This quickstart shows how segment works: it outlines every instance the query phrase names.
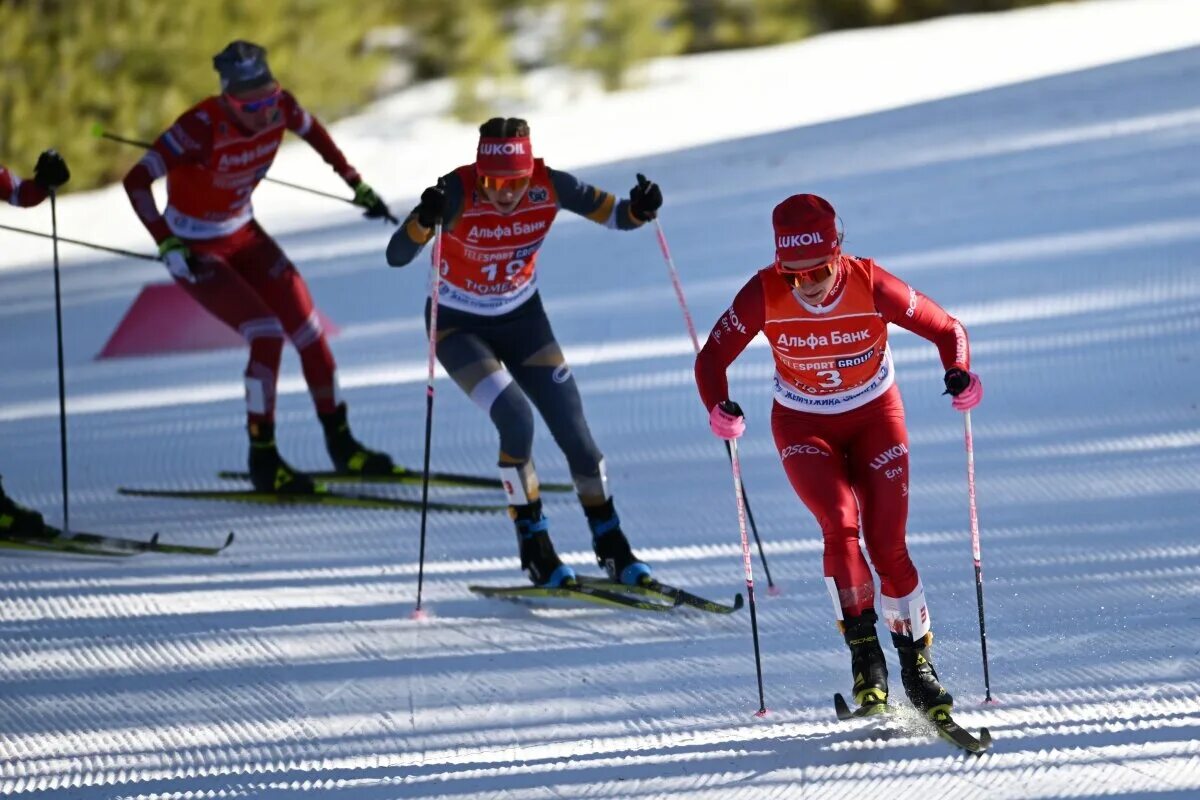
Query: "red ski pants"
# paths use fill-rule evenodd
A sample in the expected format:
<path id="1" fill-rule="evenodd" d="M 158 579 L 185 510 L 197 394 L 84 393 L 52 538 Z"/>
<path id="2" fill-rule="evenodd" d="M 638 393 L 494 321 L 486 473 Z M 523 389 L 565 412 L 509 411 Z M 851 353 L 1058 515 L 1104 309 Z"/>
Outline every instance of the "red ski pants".
<path id="1" fill-rule="evenodd" d="M 882 595 L 902 599 L 918 587 L 919 578 L 908 552 L 905 539 L 908 508 L 908 439 L 899 387 L 893 386 L 881 397 L 858 409 L 827 415 L 796 411 L 775 403 L 772 413 L 772 432 L 786 472 L 795 491 L 819 523 L 824 538 L 824 573 L 835 582 L 842 613 L 852 617 L 874 608 L 874 582 L 859 543 L 860 517 L 863 540 L 880 579 Z"/>
<path id="2" fill-rule="evenodd" d="M 245 374 L 248 421 L 252 423 L 273 421 L 278 377 L 285 334 L 291 339 L 299 354 L 304 375 L 318 413 L 331 413 L 339 402 L 334 359 L 302 276 L 270 236 L 254 220 L 228 236 L 215 239 L 185 241 L 191 252 L 200 258 L 197 282 L 176 281 L 208 311 L 244 337 L 251 347 Z"/>

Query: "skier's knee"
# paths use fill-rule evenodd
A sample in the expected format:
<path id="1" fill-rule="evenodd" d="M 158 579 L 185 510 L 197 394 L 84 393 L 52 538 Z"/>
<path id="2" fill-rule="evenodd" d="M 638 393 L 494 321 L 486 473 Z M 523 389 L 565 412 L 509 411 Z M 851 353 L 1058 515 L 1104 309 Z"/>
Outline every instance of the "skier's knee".
<path id="1" fill-rule="evenodd" d="M 534 424 L 532 411 L 528 402 L 515 384 L 511 382 L 496 395 L 490 405 L 489 414 L 500 436 L 500 449 L 509 457 L 523 461 L 530 457 L 534 430 Z"/>

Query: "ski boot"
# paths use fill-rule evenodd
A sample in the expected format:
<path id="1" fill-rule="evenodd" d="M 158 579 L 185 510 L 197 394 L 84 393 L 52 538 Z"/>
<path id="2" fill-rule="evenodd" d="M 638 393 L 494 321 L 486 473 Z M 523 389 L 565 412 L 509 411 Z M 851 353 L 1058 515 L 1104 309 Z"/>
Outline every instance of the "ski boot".
<path id="1" fill-rule="evenodd" d="M 893 641 L 897 648 L 902 671 L 901 676 L 907 696 L 914 706 L 926 716 L 932 719 L 940 713 L 949 713 L 953 704 L 953 697 L 940 683 L 931 658 L 930 647 L 933 639 L 932 632 L 928 632 L 915 642 L 911 637 L 893 633 Z"/>
<path id="2" fill-rule="evenodd" d="M 548 520 L 542 512 L 542 505 L 540 499 L 524 505 L 509 506 L 509 513 L 514 522 L 517 535 L 522 569 L 535 586 L 553 588 L 568 588 L 577 585 L 576 575 L 572 568 L 563 564 L 556 553 L 548 533 Z"/>
<path id="3" fill-rule="evenodd" d="M 613 501 L 610 497 L 602 506 L 584 508 L 593 537 L 593 546 L 597 559 L 598 565 L 605 569 L 610 579 L 614 582 L 632 586 L 649 584 L 653 582 L 650 567 L 641 561 L 632 553 L 630 545 L 620 527 L 620 520 L 614 509 Z"/>
<path id="4" fill-rule="evenodd" d="M 248 465 L 251 480 L 256 491 L 284 494 L 312 494 L 317 490 L 310 476 L 296 470 L 284 461 L 277 451 L 274 435 L 274 422 L 263 423 L 251 423 L 248 427 L 250 442 Z"/>
<path id="5" fill-rule="evenodd" d="M 346 403 L 340 403 L 332 413 L 318 415 L 324 431 L 326 446 L 331 459 L 337 471 L 342 473 L 368 475 L 391 475 L 394 470 L 393 460 L 385 453 L 369 450 L 354 437 L 349 428 Z"/>
<path id="6" fill-rule="evenodd" d="M 851 653 L 851 667 L 854 678 L 852 696 L 859 709 L 855 714 L 862 716 L 880 713 L 886 710 L 888 694 L 887 667 L 876 631 L 877 614 L 870 609 L 855 617 L 847 616 L 841 625 L 845 639 Z"/>
<path id="7" fill-rule="evenodd" d="M 16 537 L 37 537 L 46 536 L 44 520 L 39 512 L 20 506 L 5 494 L 0 482 L 0 539 L 7 536 Z"/>

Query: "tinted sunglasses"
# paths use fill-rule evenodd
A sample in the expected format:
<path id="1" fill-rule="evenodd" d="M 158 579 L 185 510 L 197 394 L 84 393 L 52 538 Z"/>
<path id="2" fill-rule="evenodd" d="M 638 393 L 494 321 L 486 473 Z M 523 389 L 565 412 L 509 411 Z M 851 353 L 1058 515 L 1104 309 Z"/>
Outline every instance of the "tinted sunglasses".
<path id="1" fill-rule="evenodd" d="M 824 264 L 811 268 L 803 270 L 791 270 L 781 267 L 778 268 L 778 272 L 794 282 L 806 281 L 816 283 L 826 279 L 833 274 L 835 263 L 836 262 L 832 260 Z"/>
<path id="2" fill-rule="evenodd" d="M 479 178 L 481 186 L 489 190 L 498 191 L 508 188 L 515 192 L 521 191 L 528 187 L 530 180 L 530 176 L 495 176 L 481 175 Z"/>
<path id="3" fill-rule="evenodd" d="M 276 105 L 281 95 L 281 89 L 277 88 L 274 92 L 261 98 L 246 101 L 227 94 L 226 99 L 243 113 L 252 113 L 267 108 L 272 107 Z"/>

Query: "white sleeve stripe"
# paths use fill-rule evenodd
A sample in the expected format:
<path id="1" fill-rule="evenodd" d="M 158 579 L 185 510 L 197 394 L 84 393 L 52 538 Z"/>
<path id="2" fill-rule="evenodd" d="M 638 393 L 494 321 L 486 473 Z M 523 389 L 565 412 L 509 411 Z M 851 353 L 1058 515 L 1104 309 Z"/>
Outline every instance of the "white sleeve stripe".
<path id="1" fill-rule="evenodd" d="M 12 191 L 7 201 L 14 206 L 19 206 L 19 190 L 22 183 L 21 179 L 15 175 L 10 175 L 10 179 L 12 183 Z"/>
<path id="2" fill-rule="evenodd" d="M 300 136 L 305 136 L 310 129 L 312 124 L 312 116 L 307 110 L 303 110 L 303 118 L 300 126 L 294 131 Z"/>
<path id="3" fill-rule="evenodd" d="M 613 208 L 604 224 L 606 228 L 613 229 L 618 229 L 617 212 L 620 207 L 620 202 L 614 202 Z"/>
<path id="4" fill-rule="evenodd" d="M 138 164 L 144 165 L 154 179 L 160 178 L 167 173 L 166 167 L 161 155 L 152 150 L 146 152 L 140 160 Z"/>

